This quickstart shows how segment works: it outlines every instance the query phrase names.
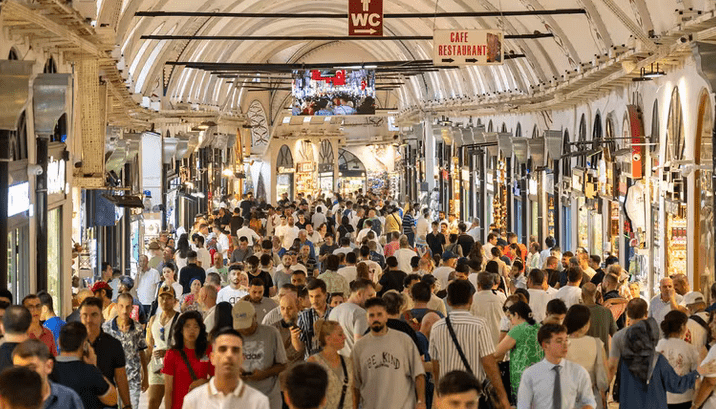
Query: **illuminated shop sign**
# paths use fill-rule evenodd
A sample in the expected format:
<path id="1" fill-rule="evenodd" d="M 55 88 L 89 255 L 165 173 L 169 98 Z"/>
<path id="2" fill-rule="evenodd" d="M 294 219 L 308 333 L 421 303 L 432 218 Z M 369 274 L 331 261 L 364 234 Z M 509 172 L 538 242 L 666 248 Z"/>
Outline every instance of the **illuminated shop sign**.
<path id="1" fill-rule="evenodd" d="M 24 182 L 8 187 L 8 217 L 11 217 L 29 210 L 30 206 L 29 189 L 29 182 Z"/>
<path id="2" fill-rule="evenodd" d="M 48 163 L 47 174 L 48 194 L 50 195 L 59 193 L 64 194 L 66 193 L 66 161 L 62 160 L 52 160 Z"/>

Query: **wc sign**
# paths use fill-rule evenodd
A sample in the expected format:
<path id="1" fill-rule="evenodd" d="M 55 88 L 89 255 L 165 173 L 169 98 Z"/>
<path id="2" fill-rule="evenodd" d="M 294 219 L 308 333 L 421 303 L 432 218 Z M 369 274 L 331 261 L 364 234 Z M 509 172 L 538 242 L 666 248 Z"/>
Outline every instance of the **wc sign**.
<path id="1" fill-rule="evenodd" d="M 370 36 L 383 37 L 383 0 L 348 0 L 348 36 Z"/>

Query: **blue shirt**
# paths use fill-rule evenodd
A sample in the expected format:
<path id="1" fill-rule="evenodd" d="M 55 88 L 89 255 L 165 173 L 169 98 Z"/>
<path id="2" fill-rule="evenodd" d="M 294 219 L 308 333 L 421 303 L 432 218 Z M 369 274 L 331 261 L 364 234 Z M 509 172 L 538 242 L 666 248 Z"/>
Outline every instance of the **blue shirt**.
<path id="1" fill-rule="evenodd" d="M 48 329 L 52 332 L 57 350 L 58 354 L 60 352 L 59 341 L 59 336 L 61 328 L 67 323 L 60 318 L 56 316 L 49 319 L 44 322 L 43 326 Z"/>
<path id="2" fill-rule="evenodd" d="M 545 359 L 529 367 L 523 372 L 519 387 L 517 399 L 517 409 L 538 409 L 553 408 L 553 394 L 556 373 L 553 369 L 556 365 Z M 588 372 L 582 366 L 562 358 L 560 364 L 560 384 L 562 393 L 561 400 L 561 408 L 567 409 L 578 408 L 589 405 L 595 409 L 596 403 L 592 389 L 592 384 Z M 641 407 L 625 405 L 624 408 Z M 650 405 L 645 407 L 651 409 Z"/>
<path id="3" fill-rule="evenodd" d="M 662 354 L 656 353 L 657 357 L 657 362 L 647 386 L 633 375 L 624 361 L 620 363 L 621 378 L 620 389 L 620 407 L 627 408 L 667 409 L 667 392 L 676 393 L 684 393 L 690 389 L 694 388 L 697 376 L 697 371 L 693 371 L 683 376 L 677 375 L 673 368 Z"/>
<path id="4" fill-rule="evenodd" d="M 43 404 L 43 409 L 84 409 L 84 406 L 78 394 L 73 390 L 68 387 L 49 381 L 51 391 L 50 395 Z"/>

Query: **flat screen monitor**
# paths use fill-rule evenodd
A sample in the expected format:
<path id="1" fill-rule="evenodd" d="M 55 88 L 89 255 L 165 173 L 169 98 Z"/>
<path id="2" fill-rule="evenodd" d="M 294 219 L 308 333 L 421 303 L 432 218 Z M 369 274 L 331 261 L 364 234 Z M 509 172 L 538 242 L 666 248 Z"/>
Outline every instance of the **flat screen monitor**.
<path id="1" fill-rule="evenodd" d="M 294 99 L 292 109 L 292 115 L 315 115 L 319 116 L 348 115 L 375 115 L 375 71 L 363 69 L 355 70 L 346 70 L 308 70 L 294 71 L 294 76 L 292 84 L 292 92 Z"/>

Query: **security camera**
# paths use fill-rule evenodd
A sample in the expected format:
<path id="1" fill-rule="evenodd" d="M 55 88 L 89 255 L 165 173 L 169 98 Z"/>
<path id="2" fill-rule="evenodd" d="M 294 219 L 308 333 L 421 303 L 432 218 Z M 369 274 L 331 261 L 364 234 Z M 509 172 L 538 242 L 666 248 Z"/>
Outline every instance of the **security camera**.
<path id="1" fill-rule="evenodd" d="M 29 176 L 39 176 L 43 174 L 43 170 L 42 167 L 36 164 L 30 164 L 27 169 L 28 175 Z"/>

